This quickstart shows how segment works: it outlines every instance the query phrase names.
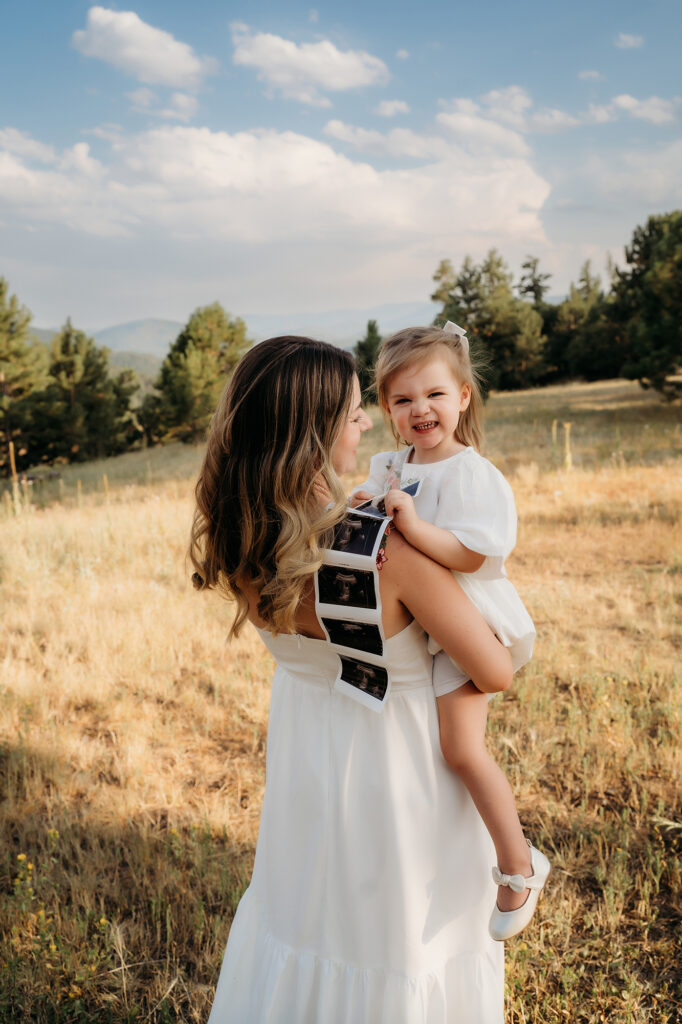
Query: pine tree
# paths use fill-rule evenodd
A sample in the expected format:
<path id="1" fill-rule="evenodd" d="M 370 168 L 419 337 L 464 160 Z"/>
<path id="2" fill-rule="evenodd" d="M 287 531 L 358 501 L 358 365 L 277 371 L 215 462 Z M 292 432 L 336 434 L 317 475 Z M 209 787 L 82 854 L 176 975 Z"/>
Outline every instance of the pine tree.
<path id="1" fill-rule="evenodd" d="M 551 275 L 539 272 L 539 258 L 528 255 L 522 265 L 523 273 L 517 286 L 517 290 L 520 298 L 530 300 L 535 308 L 540 312 L 544 304 L 544 296 L 549 288 L 547 282 L 551 279 Z"/>
<path id="2" fill-rule="evenodd" d="M 482 291 L 481 270 L 473 262 L 470 257 L 466 256 L 459 271 L 455 273 L 449 260 L 442 260 L 433 278 L 438 284 L 431 296 L 432 301 L 441 302 L 444 306 L 433 322 L 441 326 L 447 320 L 455 322 L 466 330 L 475 334 L 477 322 L 480 315 L 483 300 Z"/>
<path id="3" fill-rule="evenodd" d="M 668 214 L 650 217 L 646 225 L 635 228 L 631 244 L 626 249 L 627 268 L 616 272 L 617 279 L 614 289 L 613 319 L 620 339 L 624 340 L 627 353 L 623 366 L 623 374 L 631 379 L 638 379 L 642 387 L 652 387 L 668 398 L 674 398 L 682 394 L 682 383 L 676 375 L 682 366 L 682 210 Z"/>
<path id="4" fill-rule="evenodd" d="M 545 340 L 542 316 L 531 304 L 516 297 L 512 289 L 512 276 L 502 256 L 493 248 L 479 266 L 467 255 L 456 275 L 449 260 L 442 260 L 434 276 L 439 286 L 430 297 L 443 303 L 443 308 L 433 322 L 440 325 L 447 320 L 454 321 L 467 330 L 473 356 L 486 378 L 484 385 L 507 389 L 527 387 L 537 382 L 544 371 L 544 356 Z"/>
<path id="5" fill-rule="evenodd" d="M 364 337 L 356 343 L 353 352 L 355 358 L 362 397 L 376 399 L 374 385 L 374 370 L 382 339 L 379 333 L 376 320 L 368 320 L 366 333 Z"/>
<path id="6" fill-rule="evenodd" d="M 131 398 L 139 386 L 131 370 L 124 370 L 113 378 L 109 376 L 108 350 L 95 344 L 94 340 L 76 328 L 68 321 L 52 341 L 50 347 L 49 382 L 44 389 L 30 396 L 30 427 L 27 431 L 32 464 L 38 461 L 81 461 L 121 453 L 141 438 L 141 431 L 130 408 Z"/>
<path id="7" fill-rule="evenodd" d="M 545 339 L 542 333 L 542 318 L 532 305 L 514 296 L 512 288 L 512 276 L 504 260 L 494 248 L 489 252 L 480 269 L 480 281 L 481 303 L 476 326 L 477 333 L 488 355 L 490 368 L 489 379 L 492 385 L 503 390 L 508 390 L 528 387 L 536 383 L 544 368 L 543 362 Z"/>
<path id="8" fill-rule="evenodd" d="M 22 402 L 30 393 L 40 388 L 44 383 L 47 361 L 45 347 L 39 344 L 30 344 L 28 340 L 28 329 L 31 319 L 31 313 L 19 303 L 15 295 L 10 296 L 7 281 L 0 276 L 0 473 L 7 475 L 10 471 L 9 442 L 14 441 L 16 461 L 21 466 L 27 455 L 25 432 L 25 409 Z"/>
<path id="9" fill-rule="evenodd" d="M 155 388 L 159 394 L 147 398 L 143 404 L 142 415 L 143 426 L 149 439 L 156 437 L 176 438 L 186 442 L 198 441 L 204 437 L 214 410 L 227 379 L 241 357 L 251 344 L 246 335 L 246 324 L 239 318 L 232 319 L 218 302 L 195 311 L 173 344 L 163 364 Z"/>

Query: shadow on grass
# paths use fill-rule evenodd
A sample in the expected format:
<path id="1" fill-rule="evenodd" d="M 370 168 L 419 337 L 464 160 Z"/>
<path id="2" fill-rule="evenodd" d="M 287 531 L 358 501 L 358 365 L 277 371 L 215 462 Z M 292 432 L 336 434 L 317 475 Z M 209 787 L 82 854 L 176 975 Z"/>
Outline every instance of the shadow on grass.
<path id="1" fill-rule="evenodd" d="M 55 781 L 68 770 L 50 754 L 15 743 L 0 748 L 0 774 L 4 796 L 1 819 L 4 842 L 0 861 L 0 1021 L 46 1024 L 69 1022 L 206 1021 L 231 921 L 251 871 L 254 847 L 237 845 L 200 822 L 179 829 L 169 828 L 165 812 L 150 821 L 148 813 L 115 827 L 98 820 L 93 806 L 61 805 Z M 35 787 L 51 803 L 47 807 L 31 795 Z"/>

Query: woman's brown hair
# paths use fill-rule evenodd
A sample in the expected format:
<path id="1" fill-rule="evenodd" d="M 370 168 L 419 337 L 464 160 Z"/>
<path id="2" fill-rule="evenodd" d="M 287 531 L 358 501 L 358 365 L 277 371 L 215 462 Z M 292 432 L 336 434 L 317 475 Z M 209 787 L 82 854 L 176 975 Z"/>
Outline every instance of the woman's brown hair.
<path id="1" fill-rule="evenodd" d="M 195 569 L 193 581 L 200 589 L 214 587 L 236 599 L 237 608 L 230 635 L 238 634 L 249 609 L 242 585 L 250 582 L 259 592 L 258 613 L 275 633 L 294 631 L 294 616 L 306 584 L 321 563 L 321 549 L 331 540 L 331 531 L 344 515 L 346 495 L 331 462 L 332 451 L 351 407 L 355 369 L 350 354 L 331 345 L 304 337 L 282 336 L 257 344 L 243 357 L 226 386 L 211 423 L 206 452 L 195 490 L 196 502 L 189 554 Z M 326 508 L 316 495 L 315 484 L 323 479 L 332 500 Z"/>

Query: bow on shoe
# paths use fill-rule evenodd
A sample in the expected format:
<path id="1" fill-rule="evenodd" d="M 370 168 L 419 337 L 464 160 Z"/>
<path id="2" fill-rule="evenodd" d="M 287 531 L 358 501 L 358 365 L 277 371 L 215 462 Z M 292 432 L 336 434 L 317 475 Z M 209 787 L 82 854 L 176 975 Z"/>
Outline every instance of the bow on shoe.
<path id="1" fill-rule="evenodd" d="M 492 874 L 495 884 L 500 885 L 507 886 L 517 893 L 523 892 L 528 886 L 529 879 L 520 874 L 509 875 L 502 873 L 496 865 L 492 869 Z"/>

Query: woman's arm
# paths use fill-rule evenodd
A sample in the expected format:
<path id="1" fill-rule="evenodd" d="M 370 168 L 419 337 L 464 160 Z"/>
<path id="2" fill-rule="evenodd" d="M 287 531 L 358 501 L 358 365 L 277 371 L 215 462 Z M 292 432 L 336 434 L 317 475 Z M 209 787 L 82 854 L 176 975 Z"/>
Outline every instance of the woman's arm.
<path id="1" fill-rule="evenodd" d="M 477 688 L 483 692 L 497 692 L 508 689 L 511 684 L 513 672 L 509 651 L 498 641 L 485 621 L 448 570 L 414 548 L 397 533 L 393 533 L 388 539 L 386 550 L 387 561 L 382 570 L 382 602 L 385 613 L 389 612 L 392 601 L 401 603 L 429 634 L 471 678 Z"/>

